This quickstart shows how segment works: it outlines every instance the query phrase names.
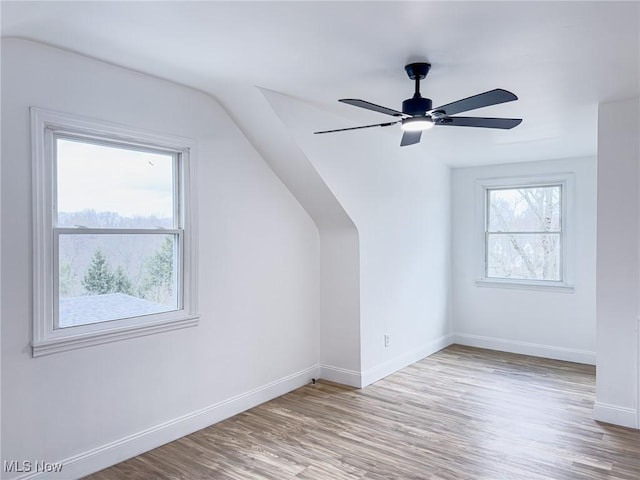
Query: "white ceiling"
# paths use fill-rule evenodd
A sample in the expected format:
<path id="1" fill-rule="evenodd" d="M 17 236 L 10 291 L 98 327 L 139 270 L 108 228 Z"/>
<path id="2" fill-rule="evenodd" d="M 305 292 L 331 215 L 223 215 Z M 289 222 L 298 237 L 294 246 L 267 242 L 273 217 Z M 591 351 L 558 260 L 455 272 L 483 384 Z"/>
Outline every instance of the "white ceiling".
<path id="1" fill-rule="evenodd" d="M 257 118 L 274 114 L 264 111 L 266 103 L 252 104 L 257 86 L 299 98 L 308 108 L 307 126 L 310 130 L 335 128 L 387 121 L 392 118 L 337 103 L 338 98 L 360 98 L 396 109 L 413 94 L 413 85 L 402 69 L 409 61 L 428 60 L 433 68 L 422 86 L 422 94 L 433 99 L 435 106 L 495 88 L 504 88 L 518 95 L 519 101 L 471 112 L 464 115 L 523 117 L 523 124 L 510 131 L 440 127 L 425 133 L 418 148 L 433 153 L 452 166 L 596 155 L 597 103 L 639 96 L 640 88 L 640 2 L 629 2 L 367 2 L 24 2 L 2 2 L 2 35 L 37 40 L 197 88 L 217 98 L 244 129 L 255 128 Z M 363 143 L 372 133 L 386 135 L 388 143 L 399 144 L 401 132 L 395 127 L 333 134 L 361 136 Z M 327 111 L 336 120 L 327 124 Z"/>

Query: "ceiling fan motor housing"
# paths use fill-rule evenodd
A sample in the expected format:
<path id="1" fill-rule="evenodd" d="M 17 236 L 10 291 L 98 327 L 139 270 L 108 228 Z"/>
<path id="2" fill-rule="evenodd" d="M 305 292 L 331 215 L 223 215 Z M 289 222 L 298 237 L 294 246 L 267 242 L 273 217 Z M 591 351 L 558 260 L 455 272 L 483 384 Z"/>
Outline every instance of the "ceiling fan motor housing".
<path id="1" fill-rule="evenodd" d="M 432 100 L 428 98 L 419 97 L 415 97 L 403 101 L 402 108 L 402 112 L 408 115 L 417 116 L 424 116 L 426 112 L 432 110 Z"/>

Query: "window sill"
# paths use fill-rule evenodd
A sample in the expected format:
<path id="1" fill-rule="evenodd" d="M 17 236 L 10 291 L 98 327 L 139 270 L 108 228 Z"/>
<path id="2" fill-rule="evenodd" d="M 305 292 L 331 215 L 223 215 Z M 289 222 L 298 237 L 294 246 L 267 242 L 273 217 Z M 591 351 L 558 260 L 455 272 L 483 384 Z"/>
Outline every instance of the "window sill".
<path id="1" fill-rule="evenodd" d="M 64 337 L 44 339 L 40 341 L 32 343 L 32 353 L 33 357 L 38 357 L 70 350 L 119 341 L 169 331 L 196 326 L 199 321 L 199 315 L 185 315 L 167 320 L 134 326 L 123 327 L 116 329 L 79 334 L 72 334 Z"/>
<path id="2" fill-rule="evenodd" d="M 575 293 L 575 286 L 563 283 L 553 282 L 516 281 L 512 280 L 492 279 L 488 279 L 484 279 L 476 280 L 476 286 L 482 287 L 524 290 L 569 293 Z"/>

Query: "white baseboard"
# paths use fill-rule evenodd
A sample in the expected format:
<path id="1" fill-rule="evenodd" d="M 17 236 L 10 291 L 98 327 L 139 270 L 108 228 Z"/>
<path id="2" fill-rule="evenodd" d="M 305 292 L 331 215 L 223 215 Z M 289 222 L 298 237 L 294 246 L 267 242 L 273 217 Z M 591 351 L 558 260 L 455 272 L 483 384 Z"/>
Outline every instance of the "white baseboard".
<path id="1" fill-rule="evenodd" d="M 361 389 L 397 371 L 447 347 L 453 343 L 453 334 L 448 334 L 437 339 L 413 351 L 407 352 L 381 364 L 375 366 L 361 373 Z"/>
<path id="2" fill-rule="evenodd" d="M 591 351 L 565 348 L 510 340 L 468 334 L 454 333 L 454 343 L 462 345 L 501 351 L 547 358 L 591 365 L 595 365 L 596 361 L 596 353 Z"/>
<path id="3" fill-rule="evenodd" d="M 624 407 L 598 402 L 596 400 L 594 407 L 594 419 L 598 421 L 621 426 L 638 429 L 640 426 L 637 421 L 638 417 L 637 411 L 635 409 Z"/>
<path id="4" fill-rule="evenodd" d="M 419 348 L 401 355 L 367 370 L 363 372 L 354 371 L 328 365 L 321 365 L 321 369 L 320 378 L 342 384 L 358 388 L 363 388 L 368 385 L 428 356 L 452 344 L 453 342 L 453 335 L 445 335 Z"/>
<path id="5" fill-rule="evenodd" d="M 361 388 L 361 376 L 360 372 L 327 365 L 321 365 L 319 377 L 326 380 L 333 382 L 358 388 Z"/>
<path id="6" fill-rule="evenodd" d="M 319 378 L 320 366 L 313 366 L 255 389 L 150 428 L 58 462 L 62 463 L 62 470 L 57 473 L 30 473 L 20 476 L 17 480 L 63 479 L 67 480 L 83 477 L 204 428 L 296 389 L 310 382 L 312 378 Z"/>

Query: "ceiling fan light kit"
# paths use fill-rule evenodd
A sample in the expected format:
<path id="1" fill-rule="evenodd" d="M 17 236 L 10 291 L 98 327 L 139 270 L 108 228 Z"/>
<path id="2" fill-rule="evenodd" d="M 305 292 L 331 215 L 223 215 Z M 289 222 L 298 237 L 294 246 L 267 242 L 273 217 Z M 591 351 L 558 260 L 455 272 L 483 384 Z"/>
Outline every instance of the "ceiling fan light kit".
<path id="1" fill-rule="evenodd" d="M 403 119 L 401 123 L 401 127 L 403 131 L 411 131 L 409 132 L 421 131 L 429 129 L 433 127 L 434 123 L 432 119 L 426 116 L 424 117 L 412 117 Z"/>
<path id="2" fill-rule="evenodd" d="M 412 63 L 405 66 L 405 70 L 410 79 L 415 81 L 415 91 L 413 97 L 402 101 L 402 112 L 358 99 L 339 99 L 340 102 L 399 118 L 395 121 L 377 124 L 323 131 L 313 132 L 317 134 L 329 133 L 374 127 L 384 127 L 401 123 L 401 127 L 404 133 L 401 142 L 401 146 L 405 146 L 419 143 L 422 131 L 429 129 L 436 125 L 443 126 L 462 126 L 501 129 L 510 129 L 520 124 L 523 120 L 508 118 L 456 117 L 451 115 L 484 107 L 517 100 L 517 95 L 503 89 L 496 89 L 450 103 L 439 107 L 432 108 L 432 99 L 422 97 L 420 90 L 420 81 L 426 77 L 431 67 L 430 63 Z"/>

